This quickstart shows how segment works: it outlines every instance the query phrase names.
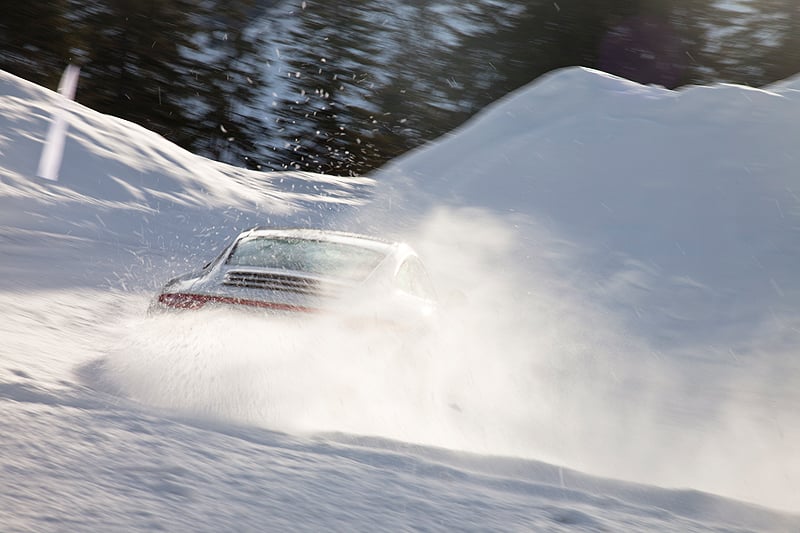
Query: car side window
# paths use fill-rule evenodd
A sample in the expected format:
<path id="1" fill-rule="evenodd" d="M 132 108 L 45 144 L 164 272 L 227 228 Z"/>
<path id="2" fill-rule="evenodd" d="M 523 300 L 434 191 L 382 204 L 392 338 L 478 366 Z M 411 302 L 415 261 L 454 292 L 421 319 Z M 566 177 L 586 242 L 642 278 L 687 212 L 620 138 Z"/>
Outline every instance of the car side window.
<path id="1" fill-rule="evenodd" d="M 404 261 L 398 270 L 395 279 L 398 287 L 405 292 L 418 297 L 429 299 L 434 299 L 434 293 L 427 272 L 419 259 L 415 257 L 410 257 Z"/>

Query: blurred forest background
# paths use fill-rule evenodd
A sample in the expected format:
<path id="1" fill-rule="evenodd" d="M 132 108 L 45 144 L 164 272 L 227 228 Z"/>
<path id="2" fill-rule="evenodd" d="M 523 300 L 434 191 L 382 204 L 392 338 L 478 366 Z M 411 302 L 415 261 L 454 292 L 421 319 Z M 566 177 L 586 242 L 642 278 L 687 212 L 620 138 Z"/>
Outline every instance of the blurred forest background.
<path id="1" fill-rule="evenodd" d="M 265 170 L 295 169 L 342 175 L 363 175 L 398 155 L 452 130 L 486 105 L 555 68 L 576 65 L 592 67 L 639 82 L 673 87 L 727 81 L 759 87 L 800 72 L 800 0 L 425 0 L 104 0 L 0 0 L 0 69 L 53 89 L 68 62 L 82 67 L 76 100 L 91 108 L 141 124 L 195 153 L 239 166 Z"/>

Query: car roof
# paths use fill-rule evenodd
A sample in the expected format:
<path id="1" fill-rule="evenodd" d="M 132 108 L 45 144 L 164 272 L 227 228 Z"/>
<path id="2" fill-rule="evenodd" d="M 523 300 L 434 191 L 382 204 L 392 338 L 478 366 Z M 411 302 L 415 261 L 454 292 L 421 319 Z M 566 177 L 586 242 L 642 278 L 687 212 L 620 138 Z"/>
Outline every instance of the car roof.
<path id="1" fill-rule="evenodd" d="M 388 254 L 401 244 L 361 234 L 339 231 L 308 228 L 275 228 L 259 226 L 245 231 L 239 235 L 239 239 L 252 236 L 275 237 L 289 237 L 302 239 L 335 242 L 354 245 Z"/>

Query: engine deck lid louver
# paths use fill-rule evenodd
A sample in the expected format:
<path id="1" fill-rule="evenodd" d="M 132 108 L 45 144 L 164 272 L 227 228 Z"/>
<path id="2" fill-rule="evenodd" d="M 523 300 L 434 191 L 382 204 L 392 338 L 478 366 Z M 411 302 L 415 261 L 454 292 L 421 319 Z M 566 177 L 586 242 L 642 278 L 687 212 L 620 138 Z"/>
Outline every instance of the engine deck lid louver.
<path id="1" fill-rule="evenodd" d="M 332 297 L 339 293 L 339 287 L 326 281 L 324 282 L 317 279 L 289 274 L 269 272 L 233 270 L 226 273 L 223 281 L 224 285 L 246 288 L 290 292 L 305 295 Z"/>

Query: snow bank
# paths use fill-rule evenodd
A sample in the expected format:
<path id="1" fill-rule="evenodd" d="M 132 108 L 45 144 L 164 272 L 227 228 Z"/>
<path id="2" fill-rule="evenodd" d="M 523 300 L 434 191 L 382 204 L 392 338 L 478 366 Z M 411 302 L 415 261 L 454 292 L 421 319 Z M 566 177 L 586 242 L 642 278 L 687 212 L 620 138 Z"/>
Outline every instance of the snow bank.
<path id="1" fill-rule="evenodd" d="M 800 202 L 796 142 L 800 135 L 800 96 L 792 79 L 764 90 L 728 85 L 671 90 L 643 86 L 589 69 L 573 68 L 554 72 L 490 107 L 452 134 L 395 161 L 377 173 L 376 208 L 362 218 L 423 243 L 441 287 L 471 291 L 470 331 L 482 331 L 462 344 L 479 359 L 505 353 L 499 372 L 520 386 L 500 382 L 491 396 L 501 416 L 509 413 L 528 421 L 503 424 L 524 430 L 512 439 L 517 453 L 531 453 L 597 473 L 693 486 L 795 508 L 800 498 L 800 465 L 791 451 L 800 440 L 797 410 L 800 370 L 796 355 L 800 341 L 800 240 Z"/>
<path id="2" fill-rule="evenodd" d="M 796 142 L 800 129 L 800 95 L 779 85 L 767 91 L 732 86 L 692 87 L 676 92 L 643 86 L 587 69 L 568 69 L 551 74 L 493 106 L 451 136 L 396 161 L 375 176 L 383 188 L 413 188 L 405 214 L 417 214 L 419 203 L 476 206 L 498 214 L 517 213 L 539 224 L 576 249 L 574 267 L 582 275 L 581 292 L 587 300 L 599 302 L 626 318 L 628 326 L 660 347 L 702 342 L 713 344 L 719 339 L 735 350 L 747 344 L 753 333 L 779 318 L 785 332 L 797 325 L 800 282 L 795 266 L 800 258 L 800 204 Z M 397 195 L 384 195 L 399 204 Z"/>

